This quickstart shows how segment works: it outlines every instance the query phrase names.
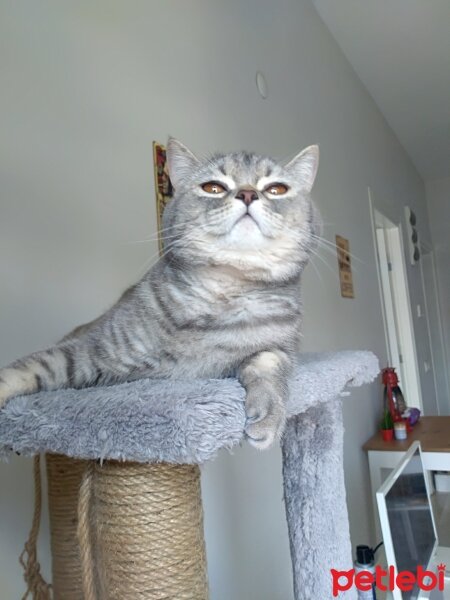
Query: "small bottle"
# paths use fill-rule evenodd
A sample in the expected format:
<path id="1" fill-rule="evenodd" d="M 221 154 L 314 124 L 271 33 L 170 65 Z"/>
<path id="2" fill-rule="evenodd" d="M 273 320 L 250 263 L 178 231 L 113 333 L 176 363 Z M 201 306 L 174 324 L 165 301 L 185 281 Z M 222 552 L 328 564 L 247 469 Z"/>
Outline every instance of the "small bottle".
<path id="1" fill-rule="evenodd" d="M 403 440 L 407 439 L 407 427 L 406 422 L 402 421 L 399 421 L 394 423 L 394 429 L 395 439 L 398 440 Z"/>
<path id="2" fill-rule="evenodd" d="M 366 545 L 358 545 L 356 549 L 355 575 L 362 571 L 367 571 L 371 573 L 375 576 L 375 569 L 374 550 Z M 366 591 L 358 590 L 358 600 L 376 600 L 376 593 L 375 582 L 374 582 L 371 590 Z"/>

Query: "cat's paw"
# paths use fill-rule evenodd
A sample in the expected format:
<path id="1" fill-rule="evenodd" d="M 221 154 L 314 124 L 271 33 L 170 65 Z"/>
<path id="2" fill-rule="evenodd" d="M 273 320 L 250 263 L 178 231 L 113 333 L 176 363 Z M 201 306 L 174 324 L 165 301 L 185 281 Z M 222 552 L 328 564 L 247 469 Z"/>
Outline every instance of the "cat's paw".
<path id="1" fill-rule="evenodd" d="M 0 409 L 2 409 L 8 400 L 22 393 L 26 388 L 27 373 L 22 374 L 19 370 L 12 368 L 4 368 L 0 370 Z"/>
<path id="2" fill-rule="evenodd" d="M 275 440 L 280 438 L 283 432 L 286 418 L 284 400 L 273 390 L 269 388 L 261 389 L 261 388 L 248 391 L 245 404 L 247 419 L 245 428 L 245 432 L 249 443 L 258 449 L 263 450 L 269 448 Z"/>
<path id="3" fill-rule="evenodd" d="M 10 389 L 6 385 L 6 384 L 0 381 L 0 410 L 1 410 L 11 396 Z"/>

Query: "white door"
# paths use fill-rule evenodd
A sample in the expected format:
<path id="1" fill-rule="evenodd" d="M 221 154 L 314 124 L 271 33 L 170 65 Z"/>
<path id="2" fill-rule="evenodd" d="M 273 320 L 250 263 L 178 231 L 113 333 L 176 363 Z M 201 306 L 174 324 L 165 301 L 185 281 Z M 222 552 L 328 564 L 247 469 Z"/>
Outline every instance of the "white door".
<path id="1" fill-rule="evenodd" d="M 402 367 L 403 366 L 398 333 L 398 326 L 396 318 L 390 271 L 391 269 L 391 263 L 388 254 L 388 250 L 386 242 L 385 229 L 380 226 L 376 226 L 376 238 L 379 268 L 381 278 L 382 298 L 385 317 L 386 339 L 388 352 L 389 366 L 394 366 L 401 381 L 405 379 Z"/>
<path id="2" fill-rule="evenodd" d="M 373 209 L 376 251 L 380 282 L 383 313 L 388 354 L 391 366 L 395 367 L 399 377 L 399 382 L 408 405 L 420 408 L 424 414 L 436 414 L 437 408 L 434 394 L 434 403 L 432 407 L 433 394 L 428 394 L 425 403 L 422 398 L 419 366 L 417 360 L 416 349 L 408 285 L 400 228 L 376 210 Z"/>
<path id="3" fill-rule="evenodd" d="M 433 252 L 428 246 L 421 245 L 421 258 L 420 262 L 422 274 L 422 278 L 424 297 L 425 301 L 424 306 L 424 317 L 426 321 L 430 342 L 430 358 L 432 374 L 433 374 L 437 400 L 437 410 L 439 415 L 446 415 L 450 414 L 450 387 L 448 379 L 448 363 L 443 335 L 436 275 Z"/>

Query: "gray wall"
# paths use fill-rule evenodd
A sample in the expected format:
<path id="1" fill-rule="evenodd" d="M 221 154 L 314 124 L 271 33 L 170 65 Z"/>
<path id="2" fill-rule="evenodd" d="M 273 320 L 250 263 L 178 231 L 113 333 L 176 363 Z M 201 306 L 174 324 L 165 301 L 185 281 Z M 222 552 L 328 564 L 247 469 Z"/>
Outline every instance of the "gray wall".
<path id="1" fill-rule="evenodd" d="M 439 296 L 443 331 L 446 350 L 447 370 L 450 375 L 450 365 L 449 361 L 450 357 L 450 178 L 446 178 L 427 182 L 426 187 L 426 193 L 428 208 L 430 227 L 434 251 Z"/>
<path id="2" fill-rule="evenodd" d="M 396 223 L 402 220 L 404 203 L 413 207 L 424 226 L 421 236 L 428 237 L 423 184 L 407 156 L 308 0 L 256 0 L 217 2 L 81 0 L 75 3 L 24 0 L 0 3 L 0 21 L 2 93 L 0 97 L 0 364 L 52 343 L 72 327 L 99 314 L 154 261 L 157 243 L 129 243 L 150 237 L 155 230 L 151 141 L 175 135 L 200 153 L 245 148 L 286 158 L 310 143 L 320 143 L 322 160 L 314 195 L 324 215 L 326 237 L 333 242 L 336 232 L 350 239 L 351 251 L 360 259 L 354 263 L 355 300 L 340 298 L 335 254 L 324 250 L 304 278 L 305 321 L 303 347 L 308 350 L 363 348 L 374 350 L 385 363 L 385 345 L 366 187 L 371 187 L 376 206 Z M 279 449 L 258 453 L 245 446 L 205 467 L 203 480 L 212 600 L 287 600 L 292 597 L 288 548 L 283 511 Z M 373 542 L 367 462 L 360 445 L 374 432 L 381 407 L 379 384 L 356 391 L 345 402 L 345 470 L 353 544 Z M 0 588 L 2 598 L 19 598 L 24 583 L 16 560 L 31 521 L 31 461 L 18 458 L 0 467 Z M 256 70 L 264 70 L 269 86 L 269 99 L 259 98 L 254 83 Z M 413 302 L 420 301 L 421 288 L 416 270 L 408 271 Z M 45 573 L 49 570 L 48 538 L 44 531 L 41 556 Z"/>

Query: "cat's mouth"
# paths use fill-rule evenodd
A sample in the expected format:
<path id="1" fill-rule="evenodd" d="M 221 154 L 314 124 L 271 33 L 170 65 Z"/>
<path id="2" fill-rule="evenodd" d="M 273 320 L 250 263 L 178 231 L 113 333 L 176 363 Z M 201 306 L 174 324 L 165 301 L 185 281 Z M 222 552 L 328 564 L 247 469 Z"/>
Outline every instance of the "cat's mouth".
<path id="1" fill-rule="evenodd" d="M 255 218 L 248 212 L 246 212 L 240 217 L 238 219 L 235 223 L 235 226 L 240 223 L 249 223 L 249 225 L 252 221 L 259 229 L 259 225 Z"/>
<path id="2" fill-rule="evenodd" d="M 243 210 L 244 207 L 241 207 L 240 214 L 234 215 L 233 221 L 231 221 L 228 233 L 232 235 L 232 238 L 240 243 L 245 243 L 246 240 L 254 242 L 262 237 L 266 237 L 264 233 L 264 220 L 257 210 L 252 209 L 252 207 L 247 207 Z"/>
<path id="3" fill-rule="evenodd" d="M 247 212 L 239 218 L 237 222 L 248 219 L 250 219 L 256 223 L 255 219 Z"/>

